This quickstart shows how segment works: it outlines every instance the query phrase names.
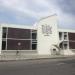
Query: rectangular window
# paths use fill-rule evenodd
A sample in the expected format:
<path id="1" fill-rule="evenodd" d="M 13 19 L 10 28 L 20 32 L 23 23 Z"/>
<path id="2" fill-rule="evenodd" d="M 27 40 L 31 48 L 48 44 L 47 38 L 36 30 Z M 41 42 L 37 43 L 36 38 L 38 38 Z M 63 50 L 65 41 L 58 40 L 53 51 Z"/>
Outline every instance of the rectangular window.
<path id="1" fill-rule="evenodd" d="M 13 28 L 8 28 L 8 38 L 12 38 L 21 39 L 31 39 L 31 30 L 29 29 L 25 29 Z"/>
<path id="2" fill-rule="evenodd" d="M 2 50 L 36 50 L 37 48 L 37 31 L 35 30 L 27 29 L 13 28 L 9 28 L 3 27 L 2 41 Z"/>
<path id="3" fill-rule="evenodd" d="M 2 50 L 6 50 L 6 41 L 2 41 Z"/>
<path id="4" fill-rule="evenodd" d="M 67 35 L 64 35 L 64 40 L 67 40 Z"/>
<path id="5" fill-rule="evenodd" d="M 32 50 L 37 50 L 37 40 L 32 40 Z"/>
<path id="6" fill-rule="evenodd" d="M 67 49 L 68 47 L 68 45 L 66 44 L 64 44 L 64 49 Z"/>
<path id="7" fill-rule="evenodd" d="M 37 33 L 32 33 L 32 39 L 36 39 L 37 37 Z"/>
<path id="8" fill-rule="evenodd" d="M 62 49 L 63 49 L 63 43 L 64 42 L 60 43 L 59 47 Z"/>
<path id="9" fill-rule="evenodd" d="M 32 30 L 32 39 L 37 39 L 37 31 L 36 30 Z"/>
<path id="10" fill-rule="evenodd" d="M 62 32 L 59 32 L 59 39 L 62 40 Z"/>
<path id="11" fill-rule="evenodd" d="M 31 50 L 31 40 L 12 40 L 8 39 L 7 42 L 7 50 Z"/>
<path id="12" fill-rule="evenodd" d="M 71 33 L 67 34 L 69 35 L 69 40 L 71 40 L 75 41 L 75 33 Z"/>
<path id="13" fill-rule="evenodd" d="M 37 50 L 37 44 L 32 44 L 32 50 Z"/>
<path id="14" fill-rule="evenodd" d="M 3 27 L 3 29 L 2 38 L 6 38 L 7 30 L 7 28 Z"/>
<path id="15" fill-rule="evenodd" d="M 69 48 L 71 49 L 75 49 L 75 42 L 69 42 Z"/>
<path id="16" fill-rule="evenodd" d="M 6 50 L 6 42 L 7 32 L 7 28 L 5 27 L 3 27 L 2 32 L 2 50 Z"/>

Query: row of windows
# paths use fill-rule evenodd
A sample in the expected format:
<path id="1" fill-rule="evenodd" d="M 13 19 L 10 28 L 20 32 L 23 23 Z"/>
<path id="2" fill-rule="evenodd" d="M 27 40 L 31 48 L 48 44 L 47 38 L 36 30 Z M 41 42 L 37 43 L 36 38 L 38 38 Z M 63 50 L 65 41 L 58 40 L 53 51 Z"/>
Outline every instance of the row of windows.
<path id="1" fill-rule="evenodd" d="M 2 38 L 10 38 L 23 39 L 37 39 L 37 34 L 36 33 L 38 32 L 28 29 L 24 29 L 12 28 L 3 28 L 3 33 Z"/>
<path id="2" fill-rule="evenodd" d="M 3 38 L 2 43 L 2 50 L 36 50 L 37 48 L 37 31 L 36 30 L 26 29 L 10 28 L 6 28 L 4 27 L 3 29 L 2 40 Z"/>
<path id="3" fill-rule="evenodd" d="M 59 47 L 62 49 L 69 49 L 67 48 L 71 49 L 75 49 L 75 42 L 70 41 L 72 42 L 64 41 L 61 43 L 60 43 Z M 66 43 L 65 44 L 65 42 L 66 42 Z M 69 46 L 69 47 L 68 48 L 68 46 Z"/>
<path id="4" fill-rule="evenodd" d="M 37 44 L 36 43 L 32 43 L 32 45 L 30 40 L 7 40 L 7 43 L 6 41 L 2 41 L 2 50 L 36 50 L 37 46 Z"/>
<path id="5" fill-rule="evenodd" d="M 69 40 L 67 39 L 74 41 L 75 41 L 75 33 L 63 32 L 59 32 L 59 39 L 61 40 L 65 39 L 63 40 Z"/>

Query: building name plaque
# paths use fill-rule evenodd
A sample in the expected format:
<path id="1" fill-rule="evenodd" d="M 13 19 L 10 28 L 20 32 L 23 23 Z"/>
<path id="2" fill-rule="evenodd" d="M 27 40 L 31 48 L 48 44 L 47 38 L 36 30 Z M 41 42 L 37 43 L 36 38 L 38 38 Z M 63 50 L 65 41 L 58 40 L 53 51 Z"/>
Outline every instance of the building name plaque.
<path id="1" fill-rule="evenodd" d="M 48 35 L 52 34 L 52 27 L 49 25 L 42 25 L 42 33 L 46 36 L 50 36 Z"/>

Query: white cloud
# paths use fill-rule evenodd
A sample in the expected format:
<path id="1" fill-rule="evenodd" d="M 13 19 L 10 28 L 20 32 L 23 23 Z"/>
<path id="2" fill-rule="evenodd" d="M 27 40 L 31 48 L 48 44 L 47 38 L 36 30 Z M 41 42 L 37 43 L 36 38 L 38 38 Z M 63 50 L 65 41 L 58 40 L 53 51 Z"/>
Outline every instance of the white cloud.
<path id="1" fill-rule="evenodd" d="M 12 14 L 15 13 L 16 15 L 12 15 L 15 16 L 16 19 L 18 20 L 18 19 L 22 19 L 23 18 L 23 19 L 26 19 L 27 17 L 34 18 L 34 19 L 39 19 L 39 18 L 42 18 L 42 17 L 49 16 L 49 15 L 57 13 L 61 24 L 60 26 L 62 26 L 65 27 L 65 24 L 66 26 L 71 25 L 74 26 L 75 22 L 74 20 L 75 20 L 75 16 L 74 15 L 71 15 L 68 13 L 69 11 L 68 12 L 65 12 L 65 9 L 68 9 L 69 10 L 69 8 L 71 9 L 74 10 L 74 8 L 73 9 L 72 8 L 70 8 L 71 6 L 69 8 L 67 8 L 70 5 L 66 4 L 67 3 L 66 0 L 62 0 L 63 1 L 63 3 L 61 2 L 61 0 L 0 0 L 0 7 L 1 9 L 0 9 L 0 12 L 5 12 L 6 13 L 5 11 L 8 11 L 9 10 L 9 11 L 12 11 Z M 65 9 L 62 8 L 65 5 Z M 5 11 L 3 11 L 3 9 L 7 9 Z M 74 7 L 74 4 L 72 5 L 72 7 Z M 72 13 L 75 13 L 72 11 Z M 60 4 L 60 2 L 62 3 Z M 31 19 L 31 21 L 33 20 Z M 61 4 L 63 4 L 61 5 Z M 70 0 L 69 0 L 70 1 Z M 71 4 L 72 4 L 72 3 Z M 67 5 L 68 5 L 68 6 Z M 63 10 L 64 10 L 64 11 Z M 71 10 L 70 10 L 71 11 Z M 7 17 L 7 16 L 6 17 Z"/>
<path id="2" fill-rule="evenodd" d="M 41 6 L 48 7 L 48 9 L 50 5 L 48 1 L 49 0 L 33 0 L 35 3 Z"/>
<path id="3" fill-rule="evenodd" d="M 32 0 L 31 1 L 33 1 L 34 4 L 39 5 L 35 8 L 37 9 L 40 5 L 40 7 L 44 7 L 48 9 L 48 10 L 42 12 L 40 9 L 40 12 L 36 12 L 35 10 L 29 9 L 28 5 L 29 6 L 30 6 L 34 7 L 34 5 L 29 5 L 28 2 L 29 1 L 30 1 L 31 0 L 4 0 L 0 0 L 0 5 L 2 5 L 4 7 L 10 9 L 8 10 L 12 10 L 18 13 L 18 12 L 24 15 L 27 15 L 31 17 L 37 18 L 40 17 L 38 18 L 45 16 L 47 16 L 53 13 L 53 11 L 50 11 L 53 9 L 50 9 L 50 5 L 47 0 Z"/>
<path id="4" fill-rule="evenodd" d="M 73 15 L 71 15 L 67 13 L 61 13 L 61 15 L 59 15 L 59 27 L 62 28 L 70 28 L 68 29 L 72 28 L 70 29 L 75 29 L 75 16 Z"/>

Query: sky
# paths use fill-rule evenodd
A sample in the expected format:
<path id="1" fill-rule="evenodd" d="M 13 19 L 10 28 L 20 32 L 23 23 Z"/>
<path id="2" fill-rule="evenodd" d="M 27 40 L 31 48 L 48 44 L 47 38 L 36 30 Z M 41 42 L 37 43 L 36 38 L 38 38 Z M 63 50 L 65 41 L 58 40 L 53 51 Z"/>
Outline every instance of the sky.
<path id="1" fill-rule="evenodd" d="M 57 14 L 58 18 L 58 24 L 60 28 L 68 28 L 75 29 L 75 0 L 0 0 L 0 23 L 6 23 L 15 24 L 28 25 L 32 25 L 38 21 L 38 20 L 42 18 L 50 15 Z"/>

